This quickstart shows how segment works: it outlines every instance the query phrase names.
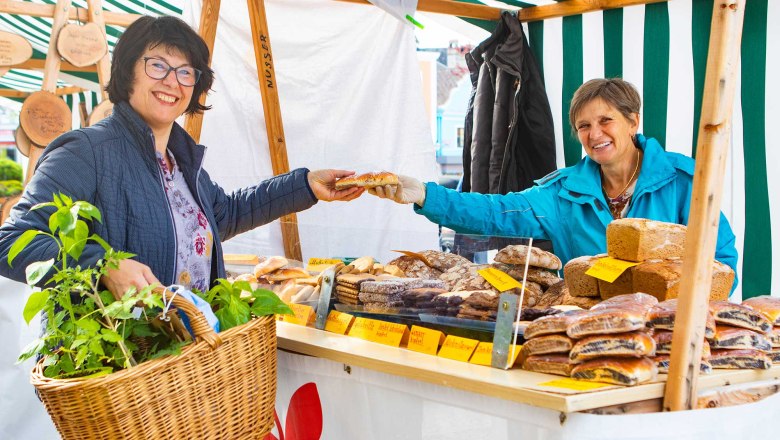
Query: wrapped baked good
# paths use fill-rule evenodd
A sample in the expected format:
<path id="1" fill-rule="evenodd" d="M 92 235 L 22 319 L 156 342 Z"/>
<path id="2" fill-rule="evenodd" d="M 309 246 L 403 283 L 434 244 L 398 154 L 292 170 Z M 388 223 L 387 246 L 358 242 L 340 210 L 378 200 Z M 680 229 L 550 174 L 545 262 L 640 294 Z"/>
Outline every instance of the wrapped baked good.
<path id="1" fill-rule="evenodd" d="M 625 333 L 641 329 L 645 327 L 645 313 L 640 310 L 629 308 L 615 308 L 592 309 L 580 315 L 567 327 L 566 332 L 569 337 L 576 339 L 591 335 L 606 334 Z"/>
<path id="2" fill-rule="evenodd" d="M 287 258 L 280 256 L 271 256 L 262 261 L 255 266 L 253 271 L 256 278 L 260 278 L 261 277 L 285 266 L 289 264 L 289 260 Z"/>
<path id="3" fill-rule="evenodd" d="M 371 188 L 379 186 L 392 185 L 398 185 L 399 181 L 397 175 L 384 171 L 379 172 L 371 172 L 342 178 L 336 181 L 335 186 L 335 190 L 342 190 L 354 187 L 360 187 Z"/>
<path id="4" fill-rule="evenodd" d="M 718 324 L 724 324 L 748 329 L 763 333 L 771 331 L 772 325 L 766 317 L 762 314 L 745 305 L 736 304 L 725 301 L 713 301 L 709 303 L 709 308 L 715 319 Z"/>
<path id="5" fill-rule="evenodd" d="M 570 296 L 581 297 L 600 297 L 598 279 L 585 273 L 604 255 L 599 256 L 583 256 L 570 260 L 564 267 L 564 279 L 569 290 Z"/>
<path id="6" fill-rule="evenodd" d="M 526 263 L 531 266 L 553 270 L 558 270 L 562 268 L 562 264 L 559 258 L 553 254 L 538 248 L 531 247 L 529 259 L 528 246 L 522 245 L 510 245 L 500 250 L 493 259 L 497 262 L 515 265 L 525 265 Z"/>
<path id="7" fill-rule="evenodd" d="M 573 310 L 539 318 L 530 323 L 524 332 L 524 339 L 529 339 L 545 335 L 559 333 L 565 333 L 570 324 L 575 321 L 577 317 L 587 313 L 587 311 L 581 310 Z"/>
<path id="8" fill-rule="evenodd" d="M 605 335 L 595 335 L 586 337 L 577 341 L 572 348 L 569 355 L 572 362 L 578 363 L 599 357 L 609 356 L 630 357 L 651 356 L 655 354 L 655 342 L 652 337 L 643 332 L 632 332 L 628 333 Z"/>
<path id="9" fill-rule="evenodd" d="M 769 356 L 773 364 L 780 364 L 780 349 L 774 349 L 766 354 L 770 355 Z"/>
<path id="10" fill-rule="evenodd" d="M 647 326 L 656 329 L 672 330 L 674 326 L 677 306 L 677 299 L 671 299 L 659 303 L 651 308 L 647 315 Z M 715 333 L 715 329 L 716 325 L 714 317 L 711 313 L 707 313 L 704 338 L 712 338 Z"/>
<path id="11" fill-rule="evenodd" d="M 659 373 L 667 374 L 669 370 L 670 358 L 670 354 L 658 354 L 652 358 L 656 364 Z M 703 358 L 700 362 L 700 370 L 699 370 L 701 374 L 710 374 L 712 371 L 712 367 L 708 360 L 703 355 Z"/>
<path id="12" fill-rule="evenodd" d="M 764 335 L 748 329 L 721 325 L 717 325 L 715 336 L 710 340 L 710 344 L 713 349 L 754 349 L 764 351 L 770 351 L 772 347 L 770 342 Z"/>
<path id="13" fill-rule="evenodd" d="M 713 369 L 769 369 L 772 365 L 772 360 L 768 354 L 762 351 L 753 349 L 741 350 L 722 349 L 720 350 L 713 350 L 708 360 Z"/>
<path id="14" fill-rule="evenodd" d="M 780 298 L 768 296 L 767 295 L 750 298 L 743 301 L 742 304 L 751 307 L 751 308 L 760 312 L 768 319 L 773 326 L 780 326 Z"/>
<path id="15" fill-rule="evenodd" d="M 563 334 L 553 334 L 527 339 L 522 348 L 524 355 L 529 356 L 542 354 L 563 353 L 568 353 L 572 348 L 573 344 L 573 340 Z"/>
<path id="16" fill-rule="evenodd" d="M 607 227 L 606 234 L 608 255 L 613 258 L 637 262 L 641 262 L 650 259 L 662 259 L 674 257 L 682 257 L 685 241 L 686 226 L 639 218 L 624 218 L 612 221 Z"/>
<path id="17" fill-rule="evenodd" d="M 775 326 L 767 335 L 770 342 L 773 348 L 780 348 L 780 326 Z"/>
<path id="18" fill-rule="evenodd" d="M 574 366 L 570 361 L 567 355 L 563 354 L 547 354 L 545 355 L 538 355 L 530 356 L 524 359 L 522 367 L 525 370 L 535 372 L 558 375 L 569 377 Z"/>
<path id="19" fill-rule="evenodd" d="M 590 360 L 577 365 L 571 370 L 571 377 L 581 380 L 631 386 L 654 380 L 657 376 L 657 364 L 650 359 L 645 357 L 639 358 L 625 358 L 607 357 Z"/>
<path id="20" fill-rule="evenodd" d="M 613 297 L 600 302 L 598 305 L 594 306 L 594 309 L 598 309 L 615 307 L 638 308 L 647 311 L 654 306 L 658 304 L 658 300 L 654 297 L 645 293 L 639 292 L 636 293 L 626 294 Z"/>
<path id="21" fill-rule="evenodd" d="M 656 343 L 656 354 L 671 354 L 673 331 L 663 330 L 656 330 L 652 332 L 652 337 Z M 706 358 L 709 357 L 711 349 L 710 345 L 706 339 L 702 341 L 702 358 Z"/>

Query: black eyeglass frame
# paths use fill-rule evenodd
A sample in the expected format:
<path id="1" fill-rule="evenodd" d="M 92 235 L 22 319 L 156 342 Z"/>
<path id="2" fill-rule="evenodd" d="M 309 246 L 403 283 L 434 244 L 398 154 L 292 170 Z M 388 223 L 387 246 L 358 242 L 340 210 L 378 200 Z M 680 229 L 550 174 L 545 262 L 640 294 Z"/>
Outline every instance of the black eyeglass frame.
<path id="1" fill-rule="evenodd" d="M 170 66 L 166 61 L 156 57 L 141 57 L 144 62 L 144 70 L 148 77 L 157 80 L 163 80 L 173 71 L 176 79 L 179 84 L 185 87 L 193 87 L 197 84 L 201 77 L 202 71 L 194 67 L 185 65 L 177 67 Z M 149 70 L 148 63 L 149 60 L 154 60 L 162 63 L 168 66 L 168 68 L 164 75 L 158 78 L 150 74 L 148 70 Z M 186 67 L 191 68 L 195 74 L 195 81 L 191 84 L 183 84 L 178 75 L 178 70 Z"/>

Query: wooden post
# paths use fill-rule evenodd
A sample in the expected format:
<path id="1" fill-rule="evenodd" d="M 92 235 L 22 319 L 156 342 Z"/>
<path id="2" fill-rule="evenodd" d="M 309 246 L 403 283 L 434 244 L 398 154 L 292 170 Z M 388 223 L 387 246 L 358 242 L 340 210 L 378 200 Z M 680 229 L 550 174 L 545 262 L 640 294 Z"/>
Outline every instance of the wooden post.
<path id="1" fill-rule="evenodd" d="M 722 193 L 722 181 L 730 141 L 731 119 L 744 14 L 745 0 L 717 0 L 714 5 L 711 28 L 710 40 L 697 148 L 697 154 L 680 289 L 670 365 L 664 400 L 664 410 L 676 411 L 695 408 L 698 376 L 705 323 L 711 286 L 712 266 L 716 246 Z"/>
<path id="2" fill-rule="evenodd" d="M 208 65 L 211 66 L 216 35 L 221 0 L 204 0 L 202 8 L 198 31 L 200 36 L 204 39 L 209 51 L 209 56 Z M 185 129 L 194 140 L 198 144 L 201 135 L 203 114 L 199 113 L 197 114 L 187 115 L 185 119 Z M 205 104 L 206 98 L 206 93 L 203 93 L 198 99 L 201 104 Z"/>
<path id="3" fill-rule="evenodd" d="M 277 175 L 289 172 L 289 166 L 278 93 L 264 4 L 264 0 L 247 0 L 250 18 L 253 42 L 261 94 L 273 173 Z M 301 261 L 302 257 L 296 216 L 294 213 L 284 216 L 280 219 L 284 249 L 286 257 Z"/>
<path id="4" fill-rule="evenodd" d="M 108 94 L 105 88 L 110 78 L 111 64 L 109 51 L 106 49 L 106 54 L 96 63 L 98 78 L 102 100 L 108 99 Z M 108 49 L 108 44 L 105 27 L 105 21 L 103 15 L 102 0 L 88 0 L 88 21 L 96 24 L 101 30 L 106 41 L 106 46 Z"/>

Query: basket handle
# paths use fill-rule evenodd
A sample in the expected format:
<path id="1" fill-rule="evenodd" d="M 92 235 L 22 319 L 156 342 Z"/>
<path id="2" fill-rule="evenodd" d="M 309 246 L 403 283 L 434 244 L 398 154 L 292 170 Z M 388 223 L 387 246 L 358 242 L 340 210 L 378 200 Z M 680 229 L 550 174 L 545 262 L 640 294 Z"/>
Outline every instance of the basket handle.
<path id="1" fill-rule="evenodd" d="M 170 301 L 179 309 L 185 312 L 189 321 L 196 339 L 202 340 L 209 344 L 212 348 L 216 348 L 221 345 L 222 341 L 221 337 L 214 331 L 198 308 L 189 300 L 163 287 L 154 287 L 153 292 L 161 295 L 166 303 Z"/>

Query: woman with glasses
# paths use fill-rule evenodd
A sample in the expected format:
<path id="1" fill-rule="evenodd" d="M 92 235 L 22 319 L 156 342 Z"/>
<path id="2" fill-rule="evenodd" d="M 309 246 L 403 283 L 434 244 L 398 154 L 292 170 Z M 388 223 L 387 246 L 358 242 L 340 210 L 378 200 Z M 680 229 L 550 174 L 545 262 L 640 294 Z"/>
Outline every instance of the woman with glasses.
<path id="1" fill-rule="evenodd" d="M 25 281 L 25 269 L 29 263 L 58 257 L 46 239 L 34 240 L 9 268 L 7 261 L 8 252 L 14 241 L 29 229 L 48 230 L 49 209 L 29 210 L 36 204 L 50 201 L 56 192 L 95 204 L 102 213 L 102 223 L 92 222 L 93 232 L 102 237 L 114 248 L 136 254 L 102 277 L 103 284 L 118 298 L 132 286 L 140 289 L 150 284 L 181 284 L 188 288 L 207 289 L 216 278 L 225 276 L 221 242 L 287 214 L 307 209 L 318 201 L 351 200 L 361 195 L 362 189 L 334 190 L 335 179 L 354 174 L 347 171 L 298 169 L 228 194 L 212 181 L 202 165 L 207 148 L 196 143 L 175 121 L 180 115 L 198 113 L 210 109 L 198 102 L 198 97 L 210 90 L 214 74 L 208 65 L 209 52 L 205 42 L 181 19 L 170 17 L 142 17 L 129 26 L 115 46 L 107 91 L 114 106 L 113 114 L 94 126 L 63 134 L 47 147 L 23 196 L 0 231 L 0 274 L 19 281 Z M 94 265 L 103 255 L 103 250 L 98 244 L 87 244 L 78 263 L 82 266 Z"/>

